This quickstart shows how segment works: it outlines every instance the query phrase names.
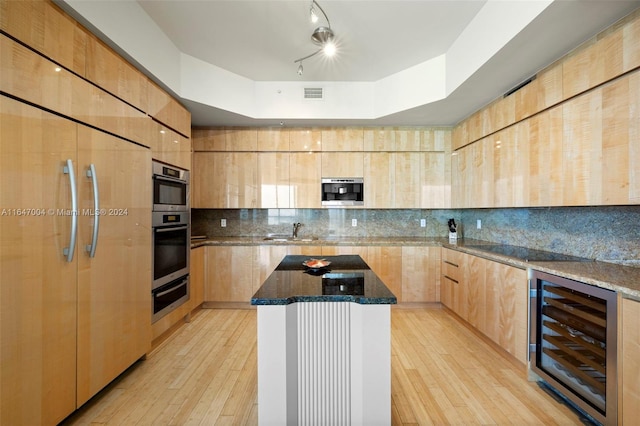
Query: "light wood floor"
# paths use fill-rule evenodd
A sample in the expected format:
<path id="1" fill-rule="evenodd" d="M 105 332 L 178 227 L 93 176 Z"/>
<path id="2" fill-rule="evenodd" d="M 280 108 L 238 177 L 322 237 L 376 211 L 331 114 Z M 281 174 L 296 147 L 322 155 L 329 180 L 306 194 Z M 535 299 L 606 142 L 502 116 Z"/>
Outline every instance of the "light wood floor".
<path id="1" fill-rule="evenodd" d="M 523 368 L 515 365 L 502 354 L 459 322 L 453 315 L 437 306 L 425 308 L 392 308 L 392 425 L 441 425 L 506 424 L 526 425 L 581 425 L 577 415 L 542 391 L 536 384 L 527 381 Z M 256 310 L 204 309 L 150 354 L 145 361 L 139 362 L 63 423 L 70 425 L 98 424 L 119 425 L 257 425 Z"/>

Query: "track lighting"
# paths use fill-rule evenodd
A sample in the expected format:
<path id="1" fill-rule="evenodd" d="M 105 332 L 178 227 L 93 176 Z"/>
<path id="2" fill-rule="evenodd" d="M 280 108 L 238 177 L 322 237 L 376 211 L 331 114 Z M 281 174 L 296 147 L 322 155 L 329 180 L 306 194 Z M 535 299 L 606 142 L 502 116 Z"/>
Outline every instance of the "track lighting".
<path id="1" fill-rule="evenodd" d="M 298 75 L 302 76 L 303 70 L 302 61 L 312 57 L 322 52 L 329 57 L 335 55 L 336 51 L 336 46 L 334 40 L 334 34 L 331 28 L 330 22 L 326 14 L 320 5 L 314 0 L 312 0 L 310 6 L 310 18 L 313 23 L 317 22 L 319 18 L 316 12 L 316 6 L 320 11 L 326 20 L 327 26 L 319 26 L 312 33 L 311 38 L 314 43 L 319 46 L 319 49 L 309 55 L 295 60 L 294 63 L 300 63 L 297 70 Z"/>

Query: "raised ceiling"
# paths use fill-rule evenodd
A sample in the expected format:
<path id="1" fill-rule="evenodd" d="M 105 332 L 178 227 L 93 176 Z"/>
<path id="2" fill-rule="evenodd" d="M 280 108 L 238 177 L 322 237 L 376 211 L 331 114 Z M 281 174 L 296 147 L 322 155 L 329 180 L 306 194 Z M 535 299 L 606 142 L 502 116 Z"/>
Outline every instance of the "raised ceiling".
<path id="1" fill-rule="evenodd" d="M 298 77 L 293 61 L 315 51 L 310 35 L 315 26 L 308 19 L 310 1 L 232 0 L 152 0 L 60 0 L 61 5 L 95 30 L 108 42 L 161 84 L 178 96 L 191 111 L 194 125 L 329 125 L 453 125 L 640 6 L 639 0 L 453 0 L 319 1 L 329 18 L 339 46 L 338 55 L 330 60 L 319 55 L 304 62 L 304 74 Z M 297 98 L 298 90 L 305 86 L 324 87 L 330 96 L 324 103 L 304 104 Z"/>

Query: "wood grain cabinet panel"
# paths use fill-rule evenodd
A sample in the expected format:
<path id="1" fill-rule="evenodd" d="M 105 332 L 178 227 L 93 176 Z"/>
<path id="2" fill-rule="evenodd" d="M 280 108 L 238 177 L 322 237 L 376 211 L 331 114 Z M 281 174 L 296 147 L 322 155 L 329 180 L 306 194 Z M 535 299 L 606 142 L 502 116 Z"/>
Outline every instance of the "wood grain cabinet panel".
<path id="1" fill-rule="evenodd" d="M 366 152 L 364 155 L 364 169 L 363 173 L 364 185 L 364 202 L 366 208 L 388 208 L 394 206 L 395 178 L 395 163 L 393 154 L 385 152 Z"/>
<path id="2" fill-rule="evenodd" d="M 600 183 L 602 176 L 602 89 L 596 89 L 564 103 L 563 108 L 563 205 L 573 206 L 578 205 L 598 205 L 602 199 L 602 187 Z"/>
<path id="3" fill-rule="evenodd" d="M 440 247 L 411 246 L 402 246 L 402 296 L 403 302 L 440 302 L 441 273 L 440 268 L 441 264 Z"/>
<path id="4" fill-rule="evenodd" d="M 482 136 L 490 134 L 505 128 L 515 122 L 515 95 L 512 94 L 504 98 L 500 98 L 492 103 L 485 109 L 481 110 L 482 124 Z"/>
<path id="5" fill-rule="evenodd" d="M 155 121 L 151 123 L 152 132 L 154 136 L 151 140 L 151 145 L 152 157 L 159 161 L 191 171 L 192 154 L 191 145 L 191 140 L 188 138 Z"/>
<path id="6" fill-rule="evenodd" d="M 246 152 L 197 152 L 193 154 L 192 195 L 192 208 L 258 208 L 257 154 Z"/>
<path id="7" fill-rule="evenodd" d="M 532 116 L 562 101 L 562 63 L 557 63 L 538 73 L 533 81 L 520 89 L 514 93 L 515 99 L 515 120 L 519 121 Z"/>
<path id="8" fill-rule="evenodd" d="M 405 153 L 397 152 L 393 154 L 395 172 L 394 189 L 394 197 L 393 208 L 414 208 L 421 206 L 422 174 L 422 170 L 425 156 L 421 153 Z"/>
<path id="9" fill-rule="evenodd" d="M 0 5 L 0 29 L 21 41 L 46 57 L 53 58 L 64 67 L 81 76 L 85 76 L 87 32 L 73 19 L 51 2 L 39 0 L 35 1 L 25 0 L 18 1 L 8 0 L 1 0 Z"/>
<path id="10" fill-rule="evenodd" d="M 290 134 L 288 129 L 280 128 L 257 128 L 257 147 L 258 151 L 269 151 L 288 152 L 290 149 Z"/>
<path id="11" fill-rule="evenodd" d="M 529 119 L 529 152 L 528 156 L 529 162 L 528 166 L 529 174 L 529 191 L 528 198 L 530 206 L 559 206 L 563 204 L 563 185 L 562 181 L 563 175 L 563 160 L 562 151 L 563 129 L 562 106 L 558 106 L 543 112 Z"/>
<path id="12" fill-rule="evenodd" d="M 75 410 L 76 364 L 77 290 L 76 284 L 77 254 L 72 262 L 66 262 L 61 249 L 68 246 L 72 217 L 54 213 L 71 209 L 69 177 L 61 172 L 67 159 L 76 160 L 77 127 L 74 123 L 0 95 L 0 202 L 4 212 L 0 222 L 0 282 L 0 340 L 1 373 L 0 378 L 0 423 L 4 425 L 37 424 L 56 424 Z M 24 208 L 44 209 L 42 214 L 19 215 Z"/>
<path id="13" fill-rule="evenodd" d="M 290 207 L 291 197 L 290 174 L 290 154 L 274 152 L 272 153 L 261 152 L 257 154 L 258 166 L 258 171 L 257 175 L 258 181 L 258 195 L 259 199 L 258 203 L 261 208 L 286 208 Z"/>
<path id="14" fill-rule="evenodd" d="M 134 106 L 142 111 L 148 111 L 148 83 L 146 78 L 143 74 L 105 45 L 93 35 L 87 35 L 87 43 L 86 78 L 112 94 Z"/>
<path id="15" fill-rule="evenodd" d="M 257 291 L 289 252 L 290 246 L 282 245 L 265 245 L 256 247 L 254 253 L 255 255 L 253 268 L 255 277 L 253 281 L 252 292 L 251 296 Z"/>
<path id="16" fill-rule="evenodd" d="M 151 154 L 150 150 L 85 126 L 78 126 L 78 188 L 80 211 L 78 233 L 78 318 L 77 331 L 78 347 L 77 406 L 82 405 L 149 350 L 151 342 L 150 308 L 151 297 L 148 285 L 152 280 L 151 267 L 151 191 Z M 99 217 L 99 231 L 95 257 L 89 257 L 85 248 L 91 244 L 94 216 L 82 213 L 93 209 L 92 181 L 85 175 L 92 163 L 95 167 L 99 191 L 100 208 L 108 213 Z"/>
<path id="17" fill-rule="evenodd" d="M 223 128 L 192 128 L 192 147 L 194 152 L 201 151 L 226 151 L 226 130 Z"/>
<path id="18" fill-rule="evenodd" d="M 423 130 L 419 128 L 410 128 L 400 127 L 395 129 L 395 151 L 414 151 L 418 152 L 423 150 Z"/>
<path id="19" fill-rule="evenodd" d="M 191 136 L 191 116 L 188 110 L 166 92 L 150 80 L 147 80 L 147 88 L 148 100 L 146 112 L 158 121 L 180 133 L 189 139 Z"/>
<path id="20" fill-rule="evenodd" d="M 204 301 L 205 282 L 206 276 L 206 261 L 205 246 L 195 248 L 191 249 L 190 256 L 190 298 L 189 302 L 191 310 L 198 308 Z"/>
<path id="21" fill-rule="evenodd" d="M 374 128 L 364 128 L 364 151 L 370 152 L 373 151 L 395 151 L 396 145 L 396 129 L 392 127 L 376 127 Z"/>
<path id="22" fill-rule="evenodd" d="M 367 249 L 367 256 L 364 260 L 374 272 L 385 284 L 396 297 L 399 303 L 403 301 L 402 288 L 402 248 L 394 246 L 369 246 Z"/>
<path id="23" fill-rule="evenodd" d="M 0 197 L 4 209 L 37 209 L 42 213 L 2 217 L 0 228 L 3 244 L 1 249 L 2 311 L 2 388 L 25 391 L 2 393 L 2 424 L 56 424 L 110 382 L 150 349 L 151 296 L 148 285 L 151 281 L 151 181 L 151 150 L 8 98 L 1 97 L 2 121 L 0 140 L 2 175 Z M 99 215 L 100 224 L 95 257 L 89 257 L 86 248 L 91 244 L 95 220 L 93 178 L 97 182 L 100 206 L 106 213 Z M 75 216 L 72 211 L 69 174 L 62 173 L 67 160 L 72 161 L 77 183 L 78 211 Z M 73 259 L 67 262 L 62 249 L 71 242 L 70 230 L 72 217 L 77 217 L 78 229 Z M 92 163 L 97 172 L 91 180 L 86 173 Z"/>
<path id="24" fill-rule="evenodd" d="M 461 262 L 463 271 L 462 275 L 462 289 L 466 294 L 465 301 L 467 306 L 462 309 L 463 315 L 460 315 L 476 328 L 492 339 L 498 338 L 492 332 L 492 327 L 495 323 L 497 313 L 492 312 L 487 300 L 487 293 L 490 289 L 491 285 L 487 283 L 486 277 L 487 261 L 482 258 L 462 253 L 461 258 Z"/>
<path id="25" fill-rule="evenodd" d="M 321 130 L 322 134 L 322 151 L 363 151 L 364 143 L 364 130 L 360 127 L 345 127 L 343 128 L 326 128 Z"/>
<path id="26" fill-rule="evenodd" d="M 421 153 L 422 163 L 420 173 L 420 207 L 425 208 L 446 208 L 450 207 L 447 194 L 450 189 L 446 183 L 446 157 L 445 153 L 433 152 Z"/>
<path id="27" fill-rule="evenodd" d="M 290 155 L 290 190 L 291 200 L 289 204 L 291 208 L 321 208 L 321 153 L 292 152 Z"/>
<path id="28" fill-rule="evenodd" d="M 205 301 L 212 302 L 249 302 L 254 292 L 254 260 L 256 256 L 257 246 L 206 246 L 206 268 Z"/>
<path id="29" fill-rule="evenodd" d="M 493 190 L 494 196 L 493 207 L 522 207 L 528 205 L 529 185 L 529 121 L 524 121 L 503 130 L 493 136 L 494 144 L 494 156 L 493 160 L 494 174 L 494 186 Z"/>
<path id="30" fill-rule="evenodd" d="M 146 114 L 122 102 L 117 98 L 21 45 L 3 35 L 0 35 L 0 86 L 4 92 L 26 101 L 43 107 L 97 128 L 102 129 L 149 147 L 150 129 L 151 121 Z"/>
<path id="31" fill-rule="evenodd" d="M 305 152 L 313 152 L 322 150 L 322 131 L 318 128 L 293 128 L 289 130 L 289 137 L 290 151 L 294 152 L 298 151 Z"/>
<path id="32" fill-rule="evenodd" d="M 618 345 L 619 349 L 619 362 L 618 373 L 619 387 L 621 394 L 619 401 L 619 422 L 623 425 L 635 424 L 640 416 L 640 379 L 640 364 L 637 359 L 640 359 L 640 329 L 638 325 L 640 322 L 640 303 L 634 300 L 619 298 L 619 316 L 621 320 L 619 336 L 620 340 Z"/>
<path id="33" fill-rule="evenodd" d="M 364 154 L 361 152 L 322 152 L 322 177 L 326 178 L 337 177 L 362 177 L 364 174 Z"/>

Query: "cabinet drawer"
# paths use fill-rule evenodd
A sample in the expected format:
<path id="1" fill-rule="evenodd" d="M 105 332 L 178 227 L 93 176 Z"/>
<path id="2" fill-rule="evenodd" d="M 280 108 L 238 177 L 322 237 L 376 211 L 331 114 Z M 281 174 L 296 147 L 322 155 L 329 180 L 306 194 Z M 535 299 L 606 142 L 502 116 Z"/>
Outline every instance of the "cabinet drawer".
<path id="1" fill-rule="evenodd" d="M 443 248 L 442 253 L 442 275 L 445 277 L 454 281 L 459 282 L 461 277 L 460 271 L 460 267 L 461 257 L 462 253 L 449 249 Z"/>

